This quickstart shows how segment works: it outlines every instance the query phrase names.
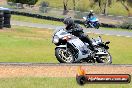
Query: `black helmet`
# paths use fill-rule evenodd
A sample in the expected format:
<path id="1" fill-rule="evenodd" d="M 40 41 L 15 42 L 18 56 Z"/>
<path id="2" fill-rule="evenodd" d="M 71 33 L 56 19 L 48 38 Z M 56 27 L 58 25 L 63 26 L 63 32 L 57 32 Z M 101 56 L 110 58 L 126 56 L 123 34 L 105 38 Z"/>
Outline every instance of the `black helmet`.
<path id="1" fill-rule="evenodd" d="M 67 25 L 73 25 L 74 24 L 74 20 L 70 17 L 68 17 L 64 19 L 63 23 Z"/>

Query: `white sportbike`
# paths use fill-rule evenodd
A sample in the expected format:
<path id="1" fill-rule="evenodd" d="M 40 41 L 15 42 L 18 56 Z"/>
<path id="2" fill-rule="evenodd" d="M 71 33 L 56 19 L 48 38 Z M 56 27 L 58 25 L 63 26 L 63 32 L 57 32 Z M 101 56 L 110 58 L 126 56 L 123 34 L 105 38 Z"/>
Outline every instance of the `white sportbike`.
<path id="1" fill-rule="evenodd" d="M 84 62 L 89 63 L 102 63 L 111 64 L 112 62 L 112 58 L 109 52 L 108 51 L 109 48 L 108 45 L 110 42 L 108 41 L 104 43 L 101 38 L 100 36 L 96 39 L 91 38 L 92 43 L 97 50 L 97 52 L 95 52 L 91 50 L 90 51 L 90 47 L 89 44 L 82 41 L 77 37 L 69 33 L 64 29 L 57 29 L 54 33 L 52 40 L 52 41 L 56 46 L 55 51 L 55 55 L 57 59 L 60 63 L 80 63 Z"/>

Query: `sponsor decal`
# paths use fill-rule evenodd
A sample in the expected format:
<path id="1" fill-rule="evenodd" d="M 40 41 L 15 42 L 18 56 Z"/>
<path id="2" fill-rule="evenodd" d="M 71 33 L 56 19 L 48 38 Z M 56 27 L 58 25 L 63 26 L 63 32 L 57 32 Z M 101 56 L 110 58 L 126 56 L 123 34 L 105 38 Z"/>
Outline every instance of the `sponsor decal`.
<path id="1" fill-rule="evenodd" d="M 96 84 L 94 83 L 99 84 L 101 84 L 99 83 L 104 84 L 104 83 L 107 84 L 119 84 L 124 83 L 122 84 L 129 83 L 130 83 L 131 79 L 131 76 L 128 74 L 86 74 L 86 71 L 83 69 L 82 69 L 81 65 L 78 69 L 78 74 L 76 76 L 76 80 L 79 85 L 83 85 L 87 83 L 88 84 Z"/>

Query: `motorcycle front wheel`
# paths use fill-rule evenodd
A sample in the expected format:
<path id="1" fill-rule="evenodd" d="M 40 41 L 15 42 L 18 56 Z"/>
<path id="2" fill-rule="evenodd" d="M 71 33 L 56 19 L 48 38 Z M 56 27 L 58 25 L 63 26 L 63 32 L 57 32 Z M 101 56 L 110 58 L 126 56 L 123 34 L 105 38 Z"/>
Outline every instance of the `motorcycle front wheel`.
<path id="1" fill-rule="evenodd" d="M 55 55 L 57 59 L 60 63 L 73 63 L 74 62 L 74 58 L 71 52 L 69 51 L 71 50 L 67 50 L 64 48 L 56 48 L 55 51 Z"/>
<path id="2" fill-rule="evenodd" d="M 111 64 L 112 62 L 112 57 L 108 51 L 106 49 L 102 48 L 101 47 L 102 50 L 108 53 L 109 54 L 104 55 L 100 55 L 102 54 L 98 55 L 98 58 L 97 56 L 96 60 L 98 63 L 102 63 Z"/>
<path id="3" fill-rule="evenodd" d="M 97 29 L 99 29 L 100 25 L 97 21 L 95 24 L 96 24 L 95 27 Z"/>

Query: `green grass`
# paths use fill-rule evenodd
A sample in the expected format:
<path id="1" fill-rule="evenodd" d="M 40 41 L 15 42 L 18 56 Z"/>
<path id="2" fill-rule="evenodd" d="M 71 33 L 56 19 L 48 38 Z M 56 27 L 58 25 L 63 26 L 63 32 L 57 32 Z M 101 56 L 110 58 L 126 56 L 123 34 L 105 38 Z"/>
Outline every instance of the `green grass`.
<path id="1" fill-rule="evenodd" d="M 112 56 L 113 60 L 113 64 L 131 64 L 132 62 L 131 57 L 132 59 L 132 53 L 131 55 L 132 51 L 132 38 L 121 37 L 111 36 L 104 35 L 100 35 L 101 36 L 102 36 L 103 41 L 105 41 L 110 40 L 111 44 L 110 42 L 110 50 L 109 50 Z M 99 37 L 99 35 L 91 34 L 90 33 L 90 37 L 92 37 L 96 38 L 98 35 Z"/>
<path id="2" fill-rule="evenodd" d="M 81 86 L 76 83 L 76 79 L 74 78 L 52 78 L 48 77 L 50 78 L 46 77 L 26 77 L 22 78 L 1 78 L 0 81 L 0 88 L 131 88 L 132 84 L 132 83 L 128 84 L 86 84 L 83 86 Z"/>
<path id="3" fill-rule="evenodd" d="M 63 25 L 63 23 L 61 22 L 48 20 L 40 19 L 31 17 L 21 16 L 16 15 L 12 15 L 11 21 L 12 20 L 20 21 L 29 22 L 41 24 L 45 24 L 58 25 Z"/>
<path id="4" fill-rule="evenodd" d="M 54 21 L 41 19 L 29 17 L 24 16 L 12 15 L 12 20 L 21 21 L 34 23 L 43 24 L 48 24 L 60 26 L 60 25 L 64 25 L 62 22 Z M 115 30 L 119 31 L 117 30 L 122 31 L 128 31 L 132 32 L 132 30 L 125 29 L 117 28 L 107 28 L 101 27 L 101 29 L 106 30 Z"/>
<path id="5" fill-rule="evenodd" d="M 33 62 L 54 63 L 58 63 L 54 55 L 54 48 L 55 48 L 54 44 L 51 43 L 52 34 L 53 32 L 52 30 L 42 29 L 33 28 L 25 27 L 14 26 L 10 29 L 0 30 L 0 62 Z M 101 35 L 104 41 L 109 40 L 111 41 L 110 46 L 110 50 L 109 50 L 113 58 L 113 64 L 131 64 L 132 62 L 132 38 L 121 37 L 111 36 Z M 99 35 L 91 34 L 90 33 L 90 37 L 96 37 Z"/>
<path id="6" fill-rule="evenodd" d="M 49 30 L 44 29 L 40 29 L 24 27 L 20 27 L 16 26 L 15 28 L 14 25 L 12 29 L 8 29 L 3 31 L 1 29 L 0 34 L 0 62 L 57 62 L 54 55 L 54 46 L 51 42 L 51 36 L 52 32 Z"/>

